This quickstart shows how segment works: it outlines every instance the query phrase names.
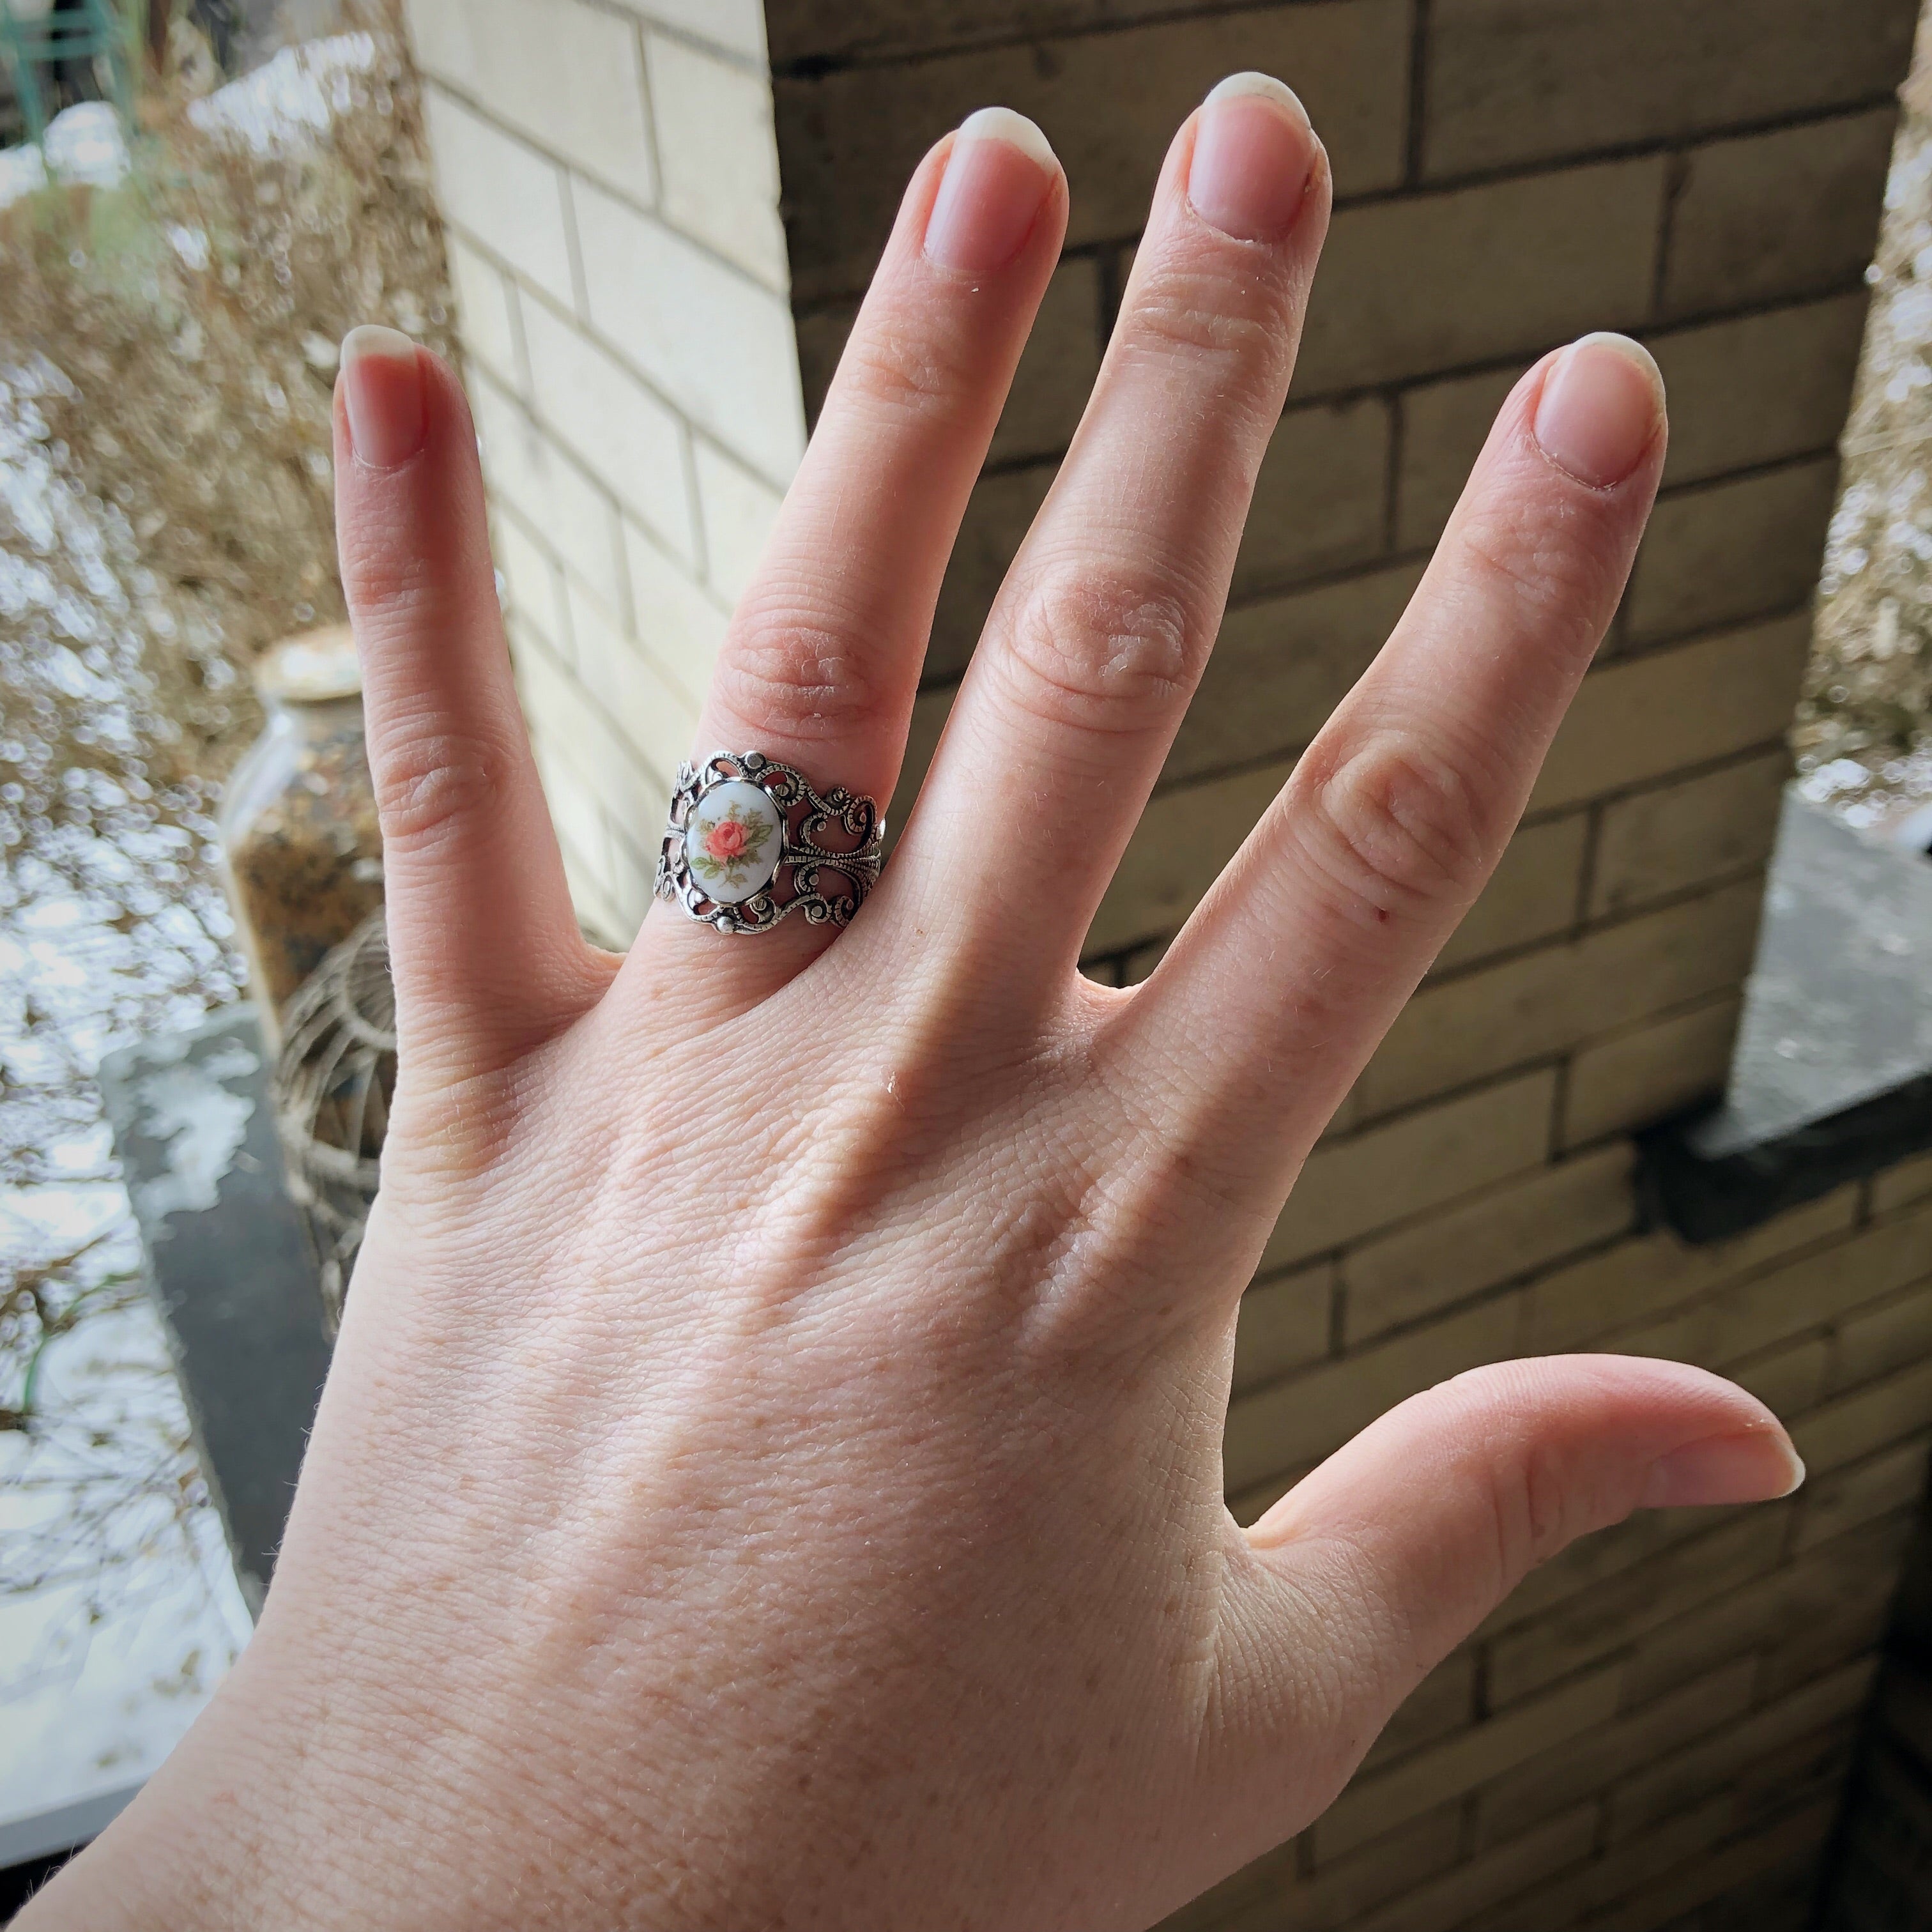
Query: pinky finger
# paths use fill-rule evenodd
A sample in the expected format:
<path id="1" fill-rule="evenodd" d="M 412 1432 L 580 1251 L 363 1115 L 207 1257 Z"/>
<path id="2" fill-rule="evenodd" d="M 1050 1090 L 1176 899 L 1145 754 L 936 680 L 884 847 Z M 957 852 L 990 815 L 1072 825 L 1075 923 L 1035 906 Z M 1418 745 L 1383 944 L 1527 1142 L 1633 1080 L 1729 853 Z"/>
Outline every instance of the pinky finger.
<path id="1" fill-rule="evenodd" d="M 580 936 L 513 680 L 495 588 L 474 428 L 457 379 L 439 359 L 394 330 L 362 327 L 344 340 L 335 410 L 338 537 L 343 584 L 362 662 L 370 758 L 382 826 L 389 940 L 406 1066 L 428 1053 L 455 1070 L 496 1066 L 572 1018 L 595 998 L 601 970 Z"/>

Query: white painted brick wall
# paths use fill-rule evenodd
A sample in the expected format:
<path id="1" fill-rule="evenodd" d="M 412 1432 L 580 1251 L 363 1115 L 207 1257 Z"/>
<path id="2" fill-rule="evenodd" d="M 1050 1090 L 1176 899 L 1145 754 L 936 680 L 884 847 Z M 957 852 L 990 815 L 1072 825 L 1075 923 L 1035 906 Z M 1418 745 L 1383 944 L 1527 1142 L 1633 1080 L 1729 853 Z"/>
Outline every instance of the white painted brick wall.
<path id="1" fill-rule="evenodd" d="M 589 316 L 598 333 L 617 346 L 683 412 L 776 484 L 788 482 L 802 452 L 805 424 L 795 338 L 788 301 L 668 227 L 586 182 L 577 190 L 577 213 Z"/>
<path id="2" fill-rule="evenodd" d="M 607 180 L 621 190 L 649 203 L 656 194 L 656 172 L 638 22 L 625 15 L 581 0 L 415 0 L 412 16 L 418 57 L 424 68 L 492 118 L 569 164 Z"/>
<path id="3" fill-rule="evenodd" d="M 698 237 L 782 297 L 788 285 L 785 238 L 778 214 L 779 185 L 770 88 L 762 74 L 666 34 L 650 32 L 646 38 L 650 90 L 656 113 L 662 167 L 662 210 L 667 221 Z"/>
<path id="4" fill-rule="evenodd" d="M 498 128 L 432 82 L 425 90 L 426 124 L 435 162 L 439 196 L 446 215 L 459 231 L 485 240 L 490 250 L 536 286 L 568 304 L 574 297 L 564 172 L 538 149 Z"/>
<path id="5" fill-rule="evenodd" d="M 761 0 L 405 0 L 428 104 L 429 129 L 520 685 L 580 914 L 595 929 L 621 943 L 644 914 L 670 774 L 692 749 L 697 710 L 734 602 L 743 591 L 804 445 L 803 411 L 782 224 Z"/>

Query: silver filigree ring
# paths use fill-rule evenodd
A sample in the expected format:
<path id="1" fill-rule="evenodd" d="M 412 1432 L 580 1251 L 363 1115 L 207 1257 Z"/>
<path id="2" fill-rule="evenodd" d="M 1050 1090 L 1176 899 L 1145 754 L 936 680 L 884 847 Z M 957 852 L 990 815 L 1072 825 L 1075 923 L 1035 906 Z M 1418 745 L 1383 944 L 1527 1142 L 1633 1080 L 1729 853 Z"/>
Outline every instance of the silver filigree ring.
<path id="1" fill-rule="evenodd" d="M 718 752 L 696 767 L 687 764 L 680 767 L 657 868 L 656 894 L 723 933 L 745 934 L 766 932 L 794 910 L 814 924 L 847 924 L 880 875 L 885 822 L 875 801 L 835 787 L 821 794 L 794 768 L 756 752 Z M 835 826 L 836 843 L 823 844 L 820 836 Z"/>

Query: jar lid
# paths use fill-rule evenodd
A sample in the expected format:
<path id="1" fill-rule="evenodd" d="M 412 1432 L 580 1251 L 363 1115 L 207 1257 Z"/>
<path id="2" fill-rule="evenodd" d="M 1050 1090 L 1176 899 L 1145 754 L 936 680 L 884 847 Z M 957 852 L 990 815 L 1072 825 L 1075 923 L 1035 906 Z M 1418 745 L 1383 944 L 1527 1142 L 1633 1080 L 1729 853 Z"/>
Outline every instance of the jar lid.
<path id="1" fill-rule="evenodd" d="M 257 662 L 254 674 L 257 692 L 265 700 L 296 704 L 324 702 L 359 695 L 362 686 L 352 628 L 341 624 L 297 635 L 272 646 Z"/>

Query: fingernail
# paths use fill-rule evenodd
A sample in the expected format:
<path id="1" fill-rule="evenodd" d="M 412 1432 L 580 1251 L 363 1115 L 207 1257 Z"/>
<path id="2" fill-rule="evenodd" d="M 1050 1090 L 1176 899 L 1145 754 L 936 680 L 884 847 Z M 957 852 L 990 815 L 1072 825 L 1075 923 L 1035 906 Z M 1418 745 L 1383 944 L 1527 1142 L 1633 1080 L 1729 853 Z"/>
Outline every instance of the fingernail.
<path id="1" fill-rule="evenodd" d="M 1622 483 L 1634 472 L 1655 437 L 1665 407 L 1664 386 L 1656 363 L 1646 350 L 1626 336 L 1606 332 L 1586 335 L 1564 350 L 1546 376 L 1533 426 L 1536 440 L 1551 460 L 1575 478 L 1597 488 Z"/>
<path id="2" fill-rule="evenodd" d="M 427 400 L 418 346 L 409 336 L 385 326 L 365 325 L 351 330 L 341 344 L 340 365 L 352 446 L 358 459 L 368 466 L 384 470 L 398 466 L 421 450 L 427 434 Z"/>
<path id="3" fill-rule="evenodd" d="M 1766 1501 L 1789 1495 L 1804 1480 L 1804 1466 L 1782 1431 L 1766 1430 L 1712 1438 L 1690 1444 L 1660 1458 L 1649 1469 L 1638 1507 L 1647 1508 L 1692 1507 Z"/>
<path id="4" fill-rule="evenodd" d="M 1016 256 L 1030 232 L 1060 170 L 1052 149 L 1041 130 L 1030 119 L 1007 108 L 989 107 L 975 111 L 959 127 L 928 220 L 924 243 L 926 256 L 943 266 L 969 272 L 984 272 L 1001 266 Z"/>
<path id="5" fill-rule="evenodd" d="M 1208 95 L 1198 123 L 1188 182 L 1188 196 L 1196 212 L 1214 226 L 1243 240 L 1279 240 L 1291 230 L 1303 206 L 1319 146 L 1299 98 L 1283 83 L 1264 74 L 1246 71 L 1222 80 Z"/>

